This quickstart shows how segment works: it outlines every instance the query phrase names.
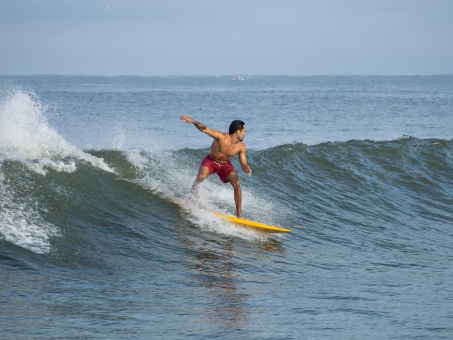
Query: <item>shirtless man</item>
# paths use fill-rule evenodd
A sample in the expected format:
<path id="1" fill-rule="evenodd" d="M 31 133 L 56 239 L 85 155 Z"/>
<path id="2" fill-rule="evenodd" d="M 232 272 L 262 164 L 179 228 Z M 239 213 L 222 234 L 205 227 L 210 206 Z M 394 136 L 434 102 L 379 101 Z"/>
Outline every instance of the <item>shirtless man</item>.
<path id="1" fill-rule="evenodd" d="M 236 208 L 236 214 L 238 218 L 242 218 L 241 212 L 242 202 L 242 193 L 237 172 L 231 163 L 230 158 L 238 154 L 242 170 L 251 176 L 252 171 L 247 164 L 246 155 L 246 147 L 243 141 L 246 134 L 246 127 L 244 121 L 236 120 L 232 122 L 229 129 L 229 133 L 213 130 L 201 123 L 196 121 L 188 116 L 184 115 L 179 118 L 189 124 L 194 124 L 198 130 L 208 135 L 214 139 L 211 146 L 210 154 L 205 157 L 201 164 L 198 175 L 192 187 L 192 193 L 196 193 L 197 187 L 203 181 L 210 175 L 216 172 L 223 183 L 231 183 L 234 189 L 234 196 Z"/>

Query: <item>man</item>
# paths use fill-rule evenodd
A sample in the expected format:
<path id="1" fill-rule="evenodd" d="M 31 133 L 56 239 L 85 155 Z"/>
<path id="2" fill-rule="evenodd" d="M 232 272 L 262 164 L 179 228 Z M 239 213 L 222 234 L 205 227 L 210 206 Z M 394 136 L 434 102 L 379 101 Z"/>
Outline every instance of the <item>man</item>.
<path id="1" fill-rule="evenodd" d="M 244 121 L 236 120 L 232 122 L 229 129 L 229 133 L 213 130 L 201 123 L 196 121 L 188 116 L 184 115 L 179 118 L 189 124 L 194 124 L 198 130 L 208 135 L 214 139 L 212 143 L 210 152 L 201 163 L 198 175 L 192 187 L 192 193 L 196 193 L 197 187 L 203 181 L 210 175 L 216 172 L 223 183 L 231 183 L 234 189 L 234 196 L 236 208 L 236 214 L 238 218 L 242 218 L 241 212 L 242 200 L 242 193 L 237 172 L 231 163 L 230 158 L 238 154 L 242 170 L 251 176 L 252 171 L 247 164 L 246 155 L 246 147 L 243 141 L 246 134 L 246 127 Z"/>

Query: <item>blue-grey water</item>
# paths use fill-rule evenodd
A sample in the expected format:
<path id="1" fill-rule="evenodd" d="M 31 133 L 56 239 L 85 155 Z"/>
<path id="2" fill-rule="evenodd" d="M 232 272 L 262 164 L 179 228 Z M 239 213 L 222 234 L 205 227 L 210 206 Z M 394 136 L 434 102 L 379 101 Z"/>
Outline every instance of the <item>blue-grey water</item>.
<path id="1" fill-rule="evenodd" d="M 186 338 L 273 339 L 453 339 L 453 76 L 391 77 L 355 76 L 309 77 L 248 77 L 247 81 L 234 81 L 226 77 L 156 77 L 0 76 L 0 337 L 6 339 Z M 196 204 L 180 207 L 187 197 L 201 161 L 208 151 L 211 139 L 178 118 L 185 113 L 215 129 L 227 131 L 230 121 L 241 118 L 247 124 L 247 157 L 254 174 L 249 178 L 242 172 L 243 217 L 291 229 L 290 235 L 264 234 L 221 221 L 209 212 L 234 213 L 233 190 L 213 176 L 202 184 Z M 232 163 L 239 169 L 237 158 Z"/>

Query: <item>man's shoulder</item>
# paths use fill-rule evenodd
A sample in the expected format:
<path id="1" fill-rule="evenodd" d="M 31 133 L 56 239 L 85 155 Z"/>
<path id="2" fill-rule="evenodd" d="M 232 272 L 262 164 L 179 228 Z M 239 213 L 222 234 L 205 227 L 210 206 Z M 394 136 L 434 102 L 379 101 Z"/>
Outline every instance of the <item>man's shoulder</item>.
<path id="1" fill-rule="evenodd" d="M 246 151 L 246 146 L 242 141 L 238 141 L 235 145 L 235 149 L 237 150 L 237 153 L 244 152 Z"/>
<path id="2" fill-rule="evenodd" d="M 228 133 L 220 131 L 218 131 L 219 133 L 219 139 L 224 140 L 226 140 L 230 138 L 230 135 Z"/>

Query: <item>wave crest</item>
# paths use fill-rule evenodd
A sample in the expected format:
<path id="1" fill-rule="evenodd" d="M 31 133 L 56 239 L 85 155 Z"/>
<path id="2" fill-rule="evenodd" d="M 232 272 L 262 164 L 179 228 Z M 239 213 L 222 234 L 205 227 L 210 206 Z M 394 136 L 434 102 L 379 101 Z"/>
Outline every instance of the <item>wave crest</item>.
<path id="1" fill-rule="evenodd" d="M 62 163 L 60 159 L 70 158 L 74 158 L 85 161 L 106 171 L 113 172 L 113 170 L 100 158 L 95 157 L 83 151 L 67 142 L 58 132 L 51 127 L 46 117 L 47 109 L 39 100 L 35 94 L 18 90 L 11 94 L 0 107 L 0 155 L 4 158 L 14 159 L 22 161 L 32 170 L 40 174 L 44 175 L 48 172 L 44 168 L 52 168 L 58 171 L 74 171 L 74 163 L 66 164 Z"/>

